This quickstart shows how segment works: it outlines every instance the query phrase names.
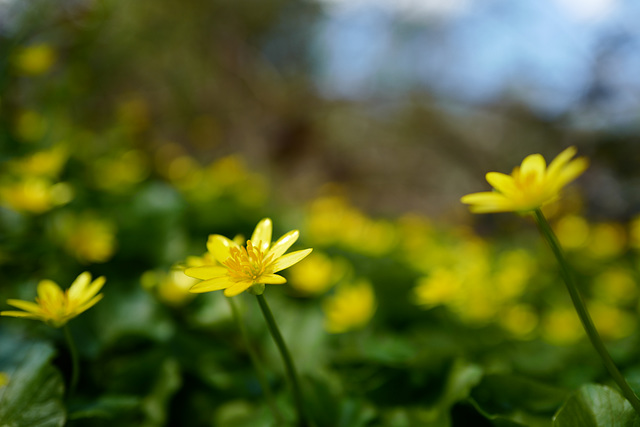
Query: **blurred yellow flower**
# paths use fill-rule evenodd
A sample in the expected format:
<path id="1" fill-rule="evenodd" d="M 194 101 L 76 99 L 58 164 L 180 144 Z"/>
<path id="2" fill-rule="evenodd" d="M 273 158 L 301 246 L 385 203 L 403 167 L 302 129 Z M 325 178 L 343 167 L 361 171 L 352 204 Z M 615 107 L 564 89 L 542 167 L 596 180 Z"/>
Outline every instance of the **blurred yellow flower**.
<path id="1" fill-rule="evenodd" d="M 115 225 L 111 222 L 107 220 L 101 219 L 90 214 L 85 214 L 81 216 L 69 215 L 62 218 L 59 222 L 61 237 L 63 240 L 64 249 L 82 263 L 102 263 L 108 261 L 114 254 L 116 245 L 115 232 Z"/>
<path id="2" fill-rule="evenodd" d="M 177 307 L 183 306 L 192 300 L 196 295 L 188 291 L 198 280 L 184 274 L 184 269 L 176 266 L 167 273 L 163 272 L 149 271 L 145 272 L 141 278 L 142 286 L 146 289 L 154 291 L 160 301 L 170 306 Z"/>
<path id="3" fill-rule="evenodd" d="M 532 333 L 538 324 L 538 316 L 535 310 L 535 308 L 527 304 L 515 304 L 505 308 L 505 310 L 500 314 L 499 322 L 503 329 L 508 331 L 517 337 L 522 338 L 532 337 Z"/>
<path id="4" fill-rule="evenodd" d="M 544 314 L 542 321 L 542 325 L 541 333 L 543 338 L 550 343 L 558 345 L 566 345 L 574 343 L 584 336 L 584 331 L 581 325 L 579 318 L 571 307 L 555 307 Z"/>
<path id="5" fill-rule="evenodd" d="M 141 284 L 146 290 L 154 291 L 159 300 L 168 305 L 176 307 L 182 306 L 194 299 L 196 295 L 190 292 L 190 288 L 198 282 L 198 279 L 187 276 L 184 272 L 186 268 L 218 265 L 211 253 L 207 252 L 202 257 L 193 256 L 187 257 L 184 263 L 179 263 L 173 266 L 169 272 L 149 271 L 145 272 L 141 278 Z"/>
<path id="6" fill-rule="evenodd" d="M 341 333 L 360 328 L 368 323 L 373 316 L 376 309 L 376 301 L 374 292 L 372 286 L 367 280 L 362 279 L 352 284 L 340 285 L 333 296 L 327 298 L 323 303 L 322 307 L 325 314 L 325 329 L 331 333 Z"/>
<path id="7" fill-rule="evenodd" d="M 589 225 L 585 218 L 577 215 L 567 215 L 557 221 L 555 228 L 558 239 L 562 246 L 567 249 L 578 249 L 584 247 L 587 243 L 590 231 Z"/>
<path id="8" fill-rule="evenodd" d="M 448 268 L 435 268 L 429 276 L 421 278 L 414 289 L 415 302 L 425 308 L 431 308 L 438 305 L 450 303 L 456 296 L 460 290 L 462 285 L 462 279 L 459 274 Z"/>
<path id="9" fill-rule="evenodd" d="M 502 252 L 497 260 L 496 270 L 491 280 L 495 283 L 494 287 L 503 299 L 512 299 L 520 296 L 525 290 L 530 277 L 536 272 L 536 266 L 534 258 L 527 251 L 519 249 Z"/>
<path id="10" fill-rule="evenodd" d="M 313 249 L 307 249 L 298 251 L 285 255 L 284 254 L 298 238 L 299 234 L 298 230 L 291 231 L 282 236 L 278 241 L 271 245 L 272 230 L 272 222 L 268 217 L 259 222 L 254 231 L 251 240 L 246 241 L 246 246 L 240 246 L 235 242 L 221 235 L 210 235 L 207 244 L 208 250 L 221 265 L 213 266 L 206 266 L 187 268 L 184 274 L 204 281 L 193 286 L 190 291 L 196 293 L 201 293 L 224 289 L 225 296 L 229 297 L 237 295 L 251 288 L 252 292 L 259 294 L 263 293 L 265 284 L 282 284 L 286 282 L 285 278 L 276 273 L 293 265 L 305 258 Z"/>
<path id="11" fill-rule="evenodd" d="M 214 257 L 212 253 L 206 251 L 201 257 L 195 256 L 190 256 L 186 258 L 185 265 L 183 269 L 190 267 L 210 266 L 218 264 Z M 243 241 L 237 236 L 232 240 L 240 245 Z"/>
<path id="12" fill-rule="evenodd" d="M 58 176 L 66 162 L 68 157 L 68 150 L 63 144 L 58 144 L 47 150 L 39 151 L 22 158 L 11 161 L 10 166 L 14 173 L 24 176 L 40 176 L 54 178 Z"/>
<path id="13" fill-rule="evenodd" d="M 50 210 L 56 206 L 66 204 L 72 199 L 73 195 L 71 187 L 65 183 L 53 183 L 46 179 L 37 177 L 28 177 L 16 182 L 3 184 L 0 188 L 0 202 L 19 212 L 26 212 L 39 214 Z"/>
<path id="14" fill-rule="evenodd" d="M 634 301 L 638 294 L 638 287 L 632 271 L 620 266 L 613 266 L 595 277 L 593 281 L 593 296 L 602 302 L 625 305 L 629 305 Z"/>
<path id="15" fill-rule="evenodd" d="M 83 271 L 74 281 L 68 290 L 64 291 L 54 282 L 50 280 L 43 280 L 38 283 L 36 302 L 13 299 L 8 299 L 7 304 L 25 311 L 1 311 L 0 315 L 5 316 L 28 318 L 42 321 L 54 327 L 62 327 L 70 320 L 90 308 L 102 299 L 103 294 L 98 294 L 107 279 L 102 276 L 91 282 L 91 274 Z"/>
<path id="16" fill-rule="evenodd" d="M 340 259 L 333 259 L 321 252 L 314 252 L 302 262 L 291 267 L 290 274 L 290 283 L 292 288 L 304 295 L 312 296 L 321 294 L 325 292 L 339 280 L 346 272 L 348 268 L 347 261 Z"/>
<path id="17" fill-rule="evenodd" d="M 0 388 L 3 387 L 8 384 L 9 380 L 9 378 L 7 374 L 3 372 L 0 372 Z"/>
<path id="18" fill-rule="evenodd" d="M 627 248 L 627 235 L 626 231 L 622 225 L 615 223 L 600 223 L 592 226 L 587 247 L 589 255 L 595 258 L 602 259 L 610 258 L 621 255 Z"/>
<path id="19" fill-rule="evenodd" d="M 360 211 L 349 204 L 345 198 L 340 196 L 327 196 L 318 198 L 311 203 L 307 216 L 306 228 L 309 233 L 309 240 L 321 246 L 325 246 L 333 244 L 339 244 L 353 251 L 367 255 L 379 256 L 391 251 L 398 240 L 396 227 L 390 222 L 382 220 L 375 220 L 368 217 Z M 363 245 L 362 241 L 367 241 L 367 245 Z"/>
<path id="20" fill-rule="evenodd" d="M 149 165 L 149 161 L 145 153 L 139 150 L 130 150 L 111 157 L 103 157 L 98 159 L 93 166 L 93 172 L 95 185 L 99 188 L 114 192 L 126 192 L 134 185 L 144 180 L 149 174 L 150 170 Z"/>
<path id="21" fill-rule="evenodd" d="M 594 322 L 598 325 L 598 332 L 604 337 L 615 340 L 623 338 L 632 334 L 636 328 L 637 318 L 635 315 L 611 305 L 600 302 L 594 301 L 589 304 L 589 309 L 592 314 Z"/>
<path id="22" fill-rule="evenodd" d="M 486 180 L 493 186 L 495 191 L 469 194 L 461 198 L 461 202 L 470 205 L 471 212 L 478 213 L 505 212 L 525 212 L 535 210 L 556 199 L 563 187 L 574 180 L 586 170 L 589 162 L 584 158 L 571 159 L 576 153 L 576 147 L 569 147 L 561 153 L 547 166 L 544 158 L 539 154 L 528 155 L 519 167 L 515 167 L 511 175 L 495 172 L 486 173 Z"/>
<path id="23" fill-rule="evenodd" d="M 19 72 L 26 75 L 37 76 L 45 73 L 52 67 L 56 60 L 56 51 L 48 44 L 43 43 L 41 44 L 37 44 L 20 49 L 14 57 L 13 60 L 15 66 Z"/>

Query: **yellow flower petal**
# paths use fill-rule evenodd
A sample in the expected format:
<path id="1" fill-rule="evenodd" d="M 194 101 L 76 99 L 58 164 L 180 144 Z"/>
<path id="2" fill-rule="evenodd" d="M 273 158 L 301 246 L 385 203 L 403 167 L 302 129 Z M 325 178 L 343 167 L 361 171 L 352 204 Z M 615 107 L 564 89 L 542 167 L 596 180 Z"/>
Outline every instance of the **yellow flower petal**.
<path id="1" fill-rule="evenodd" d="M 272 259 L 276 259 L 282 256 L 297 240 L 299 236 L 299 230 L 294 230 L 287 233 L 280 238 L 271 248 L 266 256 L 272 255 Z"/>
<path id="2" fill-rule="evenodd" d="M 556 183 L 556 187 L 559 189 L 574 180 L 584 172 L 588 167 L 589 163 L 587 159 L 583 158 L 578 158 L 569 163 L 569 164 L 557 174 Z"/>
<path id="3" fill-rule="evenodd" d="M 497 172 L 490 172 L 486 174 L 486 178 L 487 182 L 499 192 L 503 194 L 513 194 L 517 191 L 517 187 L 514 180 L 512 176 Z"/>
<path id="4" fill-rule="evenodd" d="M 254 283 L 249 281 L 242 281 L 244 282 L 239 282 L 228 288 L 224 290 L 224 295 L 228 297 L 232 297 L 237 295 L 245 291 L 255 284 Z"/>
<path id="5" fill-rule="evenodd" d="M 481 192 L 477 193 L 473 193 L 462 197 L 461 200 L 463 203 L 472 205 L 471 210 L 477 213 L 501 212 L 510 210 L 511 206 L 508 199 L 502 194 L 495 192 Z"/>
<path id="6" fill-rule="evenodd" d="M 569 147 L 557 156 L 547 168 L 544 158 L 539 154 L 529 155 L 522 161 L 521 165 L 514 168 L 510 176 L 495 172 L 489 172 L 486 176 L 487 181 L 495 188 L 496 192 L 483 192 L 470 194 L 461 198 L 461 202 L 470 205 L 471 212 L 478 213 L 501 212 L 511 211 L 520 212 L 528 212 L 539 208 L 557 199 L 563 187 L 575 179 L 586 170 L 588 163 L 585 158 L 571 159 L 576 153 L 575 147 Z"/>
<path id="7" fill-rule="evenodd" d="M 232 286 L 236 283 L 232 281 L 228 276 L 223 276 L 211 279 L 198 283 L 190 288 L 188 292 L 197 293 L 201 293 L 219 290 L 225 289 Z"/>
<path id="8" fill-rule="evenodd" d="M 260 283 L 265 284 L 282 284 L 286 283 L 286 279 L 283 277 L 279 275 L 275 274 L 265 274 L 260 277 Z"/>
<path id="9" fill-rule="evenodd" d="M 236 243 L 229 239 L 221 235 L 210 235 L 207 244 L 208 251 L 210 252 L 219 263 L 223 263 L 225 261 L 231 256 L 230 249 L 234 247 L 239 247 Z"/>
<path id="10" fill-rule="evenodd" d="M 103 298 L 102 294 L 96 296 L 87 302 L 77 307 L 74 313 L 71 317 L 74 317 L 79 314 L 87 310 L 96 304 Z"/>
<path id="11" fill-rule="evenodd" d="M 42 314 L 42 310 L 41 306 L 33 302 L 15 299 L 10 299 L 6 301 L 8 304 L 20 309 L 36 314 Z"/>
<path id="12" fill-rule="evenodd" d="M 262 252 L 266 252 L 271 243 L 272 233 L 272 221 L 268 218 L 264 218 L 259 222 L 254 231 L 252 235 L 251 240 L 254 245 L 259 247 Z"/>
<path id="13" fill-rule="evenodd" d="M 551 177 L 555 176 L 568 164 L 572 157 L 574 157 L 577 151 L 575 147 L 571 146 L 562 151 L 549 165 L 547 171 L 547 175 Z"/>
<path id="14" fill-rule="evenodd" d="M 23 311 L 2 311 L 1 313 L 0 311 L 0 316 L 6 316 L 15 317 L 28 318 L 32 319 L 41 320 L 43 316 Z"/>
<path id="15" fill-rule="evenodd" d="M 275 273 L 282 270 L 287 268 L 295 264 L 300 261 L 308 255 L 313 250 L 310 248 L 308 249 L 302 250 L 290 253 L 279 258 L 272 264 L 273 272 Z"/>
<path id="16" fill-rule="evenodd" d="M 531 174 L 537 176 L 541 177 L 544 173 L 546 168 L 546 164 L 545 160 L 542 155 L 538 154 L 533 154 L 526 157 L 523 161 L 520 167 L 520 174 L 523 176 L 527 176 Z"/>
<path id="17" fill-rule="evenodd" d="M 64 295 L 62 291 L 58 285 L 54 282 L 50 280 L 43 280 L 39 282 L 37 289 L 38 298 L 42 301 L 57 305 L 62 305 L 62 301 L 64 301 Z"/>
<path id="18" fill-rule="evenodd" d="M 83 299 L 87 300 L 94 297 L 102 288 L 106 282 L 106 278 L 104 276 L 100 276 L 93 281 L 85 291 L 85 293 L 83 297 Z"/>
<path id="19" fill-rule="evenodd" d="M 91 274 L 87 272 L 83 272 L 74 280 L 70 287 L 68 291 L 69 298 L 74 300 L 84 295 L 88 286 L 91 281 Z"/>
<path id="20" fill-rule="evenodd" d="M 218 266 L 203 266 L 197 267 L 187 268 L 184 272 L 187 276 L 202 280 L 207 280 L 226 275 L 227 271 L 226 267 Z"/>

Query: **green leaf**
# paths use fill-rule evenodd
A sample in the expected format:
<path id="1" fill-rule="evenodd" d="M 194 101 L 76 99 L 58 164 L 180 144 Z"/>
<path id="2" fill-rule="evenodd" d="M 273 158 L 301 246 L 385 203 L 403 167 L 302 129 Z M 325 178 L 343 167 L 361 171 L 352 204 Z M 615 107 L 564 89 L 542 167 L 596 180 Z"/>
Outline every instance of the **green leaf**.
<path id="1" fill-rule="evenodd" d="M 266 406 L 259 406 L 253 405 L 246 401 L 240 400 L 223 403 L 218 409 L 215 415 L 213 425 L 217 426 L 234 427 L 273 427 L 273 419 L 271 414 Z M 293 427 L 293 424 L 286 423 L 283 427 Z"/>
<path id="2" fill-rule="evenodd" d="M 130 413 L 137 409 L 140 405 L 140 400 L 138 396 L 122 395 L 106 395 L 101 397 L 97 400 L 77 407 L 69 415 L 69 420 L 74 420 L 88 418 L 96 418 L 109 419 L 116 418 L 124 414 Z"/>
<path id="3" fill-rule="evenodd" d="M 375 410 L 368 404 L 360 400 L 344 395 L 340 389 L 337 378 L 333 378 L 326 372 L 323 376 L 320 372 L 314 376 L 305 376 L 303 382 L 304 388 L 305 411 L 316 427 L 365 427 L 375 416 Z"/>
<path id="4" fill-rule="evenodd" d="M 506 374 L 494 374 L 485 376 L 477 387 L 472 390 L 471 395 L 480 408 L 488 413 L 506 415 L 518 410 L 522 410 L 534 414 L 546 414 L 550 416 L 557 410 L 567 397 L 569 391 L 516 375 Z"/>
<path id="5" fill-rule="evenodd" d="M 544 427 L 551 426 L 552 415 L 560 406 L 566 398 L 568 391 L 523 377 L 510 374 L 493 374 L 485 376 L 482 380 L 470 393 L 470 402 L 481 415 L 495 426 L 525 425 L 532 427 Z"/>
<path id="6" fill-rule="evenodd" d="M 52 346 L 39 342 L 30 342 L 2 339 L 0 343 L 0 371 L 5 372 L 9 378 L 8 384 L 0 389 L 0 426 L 5 427 L 23 426 L 38 427 L 53 427 L 65 425 L 66 413 L 62 401 L 64 386 L 60 373 L 50 363 L 54 353 Z"/>
<path id="7" fill-rule="evenodd" d="M 594 384 L 590 384 L 582 387 L 568 399 L 555 416 L 553 426 L 558 427 L 636 427 L 640 425 L 640 419 L 626 399 L 616 391 L 608 387 Z"/>
<path id="8" fill-rule="evenodd" d="M 451 408 L 455 403 L 467 398 L 471 389 L 480 382 L 483 374 L 482 368 L 476 365 L 466 362 L 461 359 L 457 359 L 454 363 L 449 374 L 444 390 L 437 404 L 427 411 L 420 411 L 420 425 L 427 426 L 441 427 L 451 425 Z M 413 415 L 418 418 L 418 411 Z"/>

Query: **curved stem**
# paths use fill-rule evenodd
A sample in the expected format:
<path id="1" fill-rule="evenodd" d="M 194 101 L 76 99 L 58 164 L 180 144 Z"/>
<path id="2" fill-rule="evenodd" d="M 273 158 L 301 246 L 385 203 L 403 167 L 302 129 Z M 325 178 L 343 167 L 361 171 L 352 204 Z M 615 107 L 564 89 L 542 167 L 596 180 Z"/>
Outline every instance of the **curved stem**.
<path id="1" fill-rule="evenodd" d="M 79 376 L 79 362 L 77 350 L 72 336 L 69 329 L 68 324 L 65 324 L 63 328 L 64 333 L 70 353 L 72 361 L 72 372 L 68 394 L 69 396 L 73 394 L 76 388 Z"/>
<path id="2" fill-rule="evenodd" d="M 275 399 L 273 395 L 263 368 L 252 345 L 251 344 L 247 330 L 241 318 L 240 313 L 235 303 L 232 298 L 224 298 L 229 302 L 233 317 L 237 325 L 241 332 L 247 350 L 264 394 L 268 404 L 272 412 L 277 425 L 283 425 L 283 419 L 277 407 Z"/>
<path id="3" fill-rule="evenodd" d="M 298 425 L 301 427 L 308 427 L 309 425 L 304 414 L 302 395 L 301 390 L 295 368 L 291 357 L 273 316 L 269 307 L 263 294 L 257 295 L 259 304 L 266 321 L 269 330 L 279 350 L 285 366 L 291 385 L 296 408 L 298 415 Z"/>
<path id="4" fill-rule="evenodd" d="M 601 358 L 607 370 L 613 379 L 619 386 L 624 396 L 634 408 L 636 412 L 640 415 L 640 401 L 616 366 L 614 362 L 603 343 L 602 339 L 596 329 L 582 297 L 577 287 L 563 251 L 554 233 L 544 215 L 540 209 L 535 209 L 534 215 L 541 232 L 549 244 L 560 265 L 562 274 L 574 306 L 584 328 L 593 346 Z"/>

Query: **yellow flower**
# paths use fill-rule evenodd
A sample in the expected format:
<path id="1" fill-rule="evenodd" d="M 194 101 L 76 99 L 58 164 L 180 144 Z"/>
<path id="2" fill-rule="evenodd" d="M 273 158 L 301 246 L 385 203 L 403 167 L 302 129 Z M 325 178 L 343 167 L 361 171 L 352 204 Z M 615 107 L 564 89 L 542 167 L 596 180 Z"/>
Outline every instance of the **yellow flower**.
<path id="1" fill-rule="evenodd" d="M 568 345 L 576 342 L 585 334 L 581 327 L 579 317 L 575 314 L 574 310 L 568 307 L 557 307 L 544 314 L 541 325 L 542 327 L 541 334 L 544 339 L 549 342 L 556 345 Z"/>
<path id="2" fill-rule="evenodd" d="M 114 254 L 116 247 L 116 227 L 112 222 L 98 217 L 90 213 L 85 213 L 80 215 L 69 214 L 60 217 L 57 222 L 58 230 L 64 249 L 82 263 L 102 263 L 108 261 Z"/>
<path id="3" fill-rule="evenodd" d="M 34 76 L 43 74 L 50 70 L 57 58 L 56 51 L 49 45 L 45 43 L 24 47 L 18 51 L 14 58 L 14 63 L 16 67 L 22 74 Z"/>
<path id="4" fill-rule="evenodd" d="M 314 251 L 305 261 L 295 265 L 291 269 L 289 274 L 291 287 L 303 296 L 316 296 L 326 292 L 343 277 L 345 276 L 350 266 L 346 260 L 338 258 L 333 259 L 321 252 Z"/>
<path id="5" fill-rule="evenodd" d="M 50 280 L 43 280 L 38 283 L 36 302 L 12 299 L 8 299 L 7 303 L 24 311 L 1 311 L 0 315 L 7 316 L 28 318 L 42 321 L 54 327 L 62 327 L 70 320 L 93 306 L 104 296 L 98 293 L 107 280 L 102 276 L 91 282 L 91 273 L 83 272 L 75 279 L 70 288 L 64 291 L 55 283 Z"/>
<path id="6" fill-rule="evenodd" d="M 486 173 L 486 180 L 493 186 L 495 191 L 469 194 L 461 198 L 462 203 L 469 204 L 472 212 L 477 213 L 506 212 L 525 212 L 535 210 L 557 198 L 562 188 L 575 179 L 585 171 L 589 162 L 584 158 L 571 159 L 576 153 L 576 147 L 569 147 L 561 153 L 547 166 L 544 158 L 539 154 L 528 155 L 519 167 L 515 167 L 511 175 L 495 172 Z"/>
<path id="7" fill-rule="evenodd" d="M 144 288 L 155 293 L 160 301 L 168 305 L 175 307 L 179 307 L 185 305 L 197 296 L 189 291 L 192 286 L 198 283 L 198 279 L 188 276 L 184 273 L 185 269 L 190 267 L 213 266 L 218 265 L 212 255 L 207 251 L 202 257 L 192 256 L 187 257 L 185 261 L 174 265 L 169 272 L 155 271 L 148 271 L 143 274 L 141 278 L 141 283 Z"/>
<path id="8" fill-rule="evenodd" d="M 47 150 L 44 150 L 33 153 L 25 157 L 11 161 L 9 164 L 14 173 L 24 176 L 37 176 L 55 178 L 59 175 L 66 163 L 69 155 L 68 150 L 64 144 L 58 144 Z"/>
<path id="9" fill-rule="evenodd" d="M 352 284 L 338 287 L 335 294 L 324 301 L 323 308 L 326 316 L 325 323 L 326 330 L 331 333 L 343 333 L 366 325 L 373 316 L 376 309 L 376 305 L 375 296 L 371 284 L 365 280 L 360 280 Z"/>
<path id="10" fill-rule="evenodd" d="M 54 184 L 47 179 L 36 177 L 28 177 L 20 181 L 12 183 L 2 184 L 0 187 L 0 204 L 7 205 L 16 211 L 40 214 L 52 209 L 56 206 L 62 205 L 68 203 L 73 197 L 73 191 L 69 184 L 61 182 Z"/>
<path id="11" fill-rule="evenodd" d="M 228 297 L 237 295 L 251 288 L 253 293 L 262 294 L 265 284 L 282 284 L 286 282 L 285 278 L 276 273 L 293 265 L 305 258 L 313 249 L 306 249 L 283 255 L 298 238 L 299 234 L 298 230 L 289 231 L 271 246 L 272 228 L 272 223 L 270 219 L 266 218 L 259 222 L 254 231 L 251 240 L 247 241 L 246 246 L 241 246 L 235 242 L 221 235 L 210 235 L 207 244 L 208 250 L 221 265 L 217 266 L 202 266 L 185 269 L 185 274 L 203 281 L 193 286 L 189 292 L 201 293 L 225 289 L 224 295 Z"/>
<path id="12" fill-rule="evenodd" d="M 464 281 L 458 273 L 450 269 L 444 268 L 437 268 L 427 277 L 421 278 L 414 289 L 415 302 L 420 305 L 426 308 L 431 308 L 441 304 L 449 303 L 459 296 L 459 292 L 462 286 Z"/>
<path id="13" fill-rule="evenodd" d="M 3 372 L 0 372 L 0 388 L 8 384 L 9 380 L 9 378 L 7 374 Z"/>

